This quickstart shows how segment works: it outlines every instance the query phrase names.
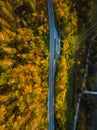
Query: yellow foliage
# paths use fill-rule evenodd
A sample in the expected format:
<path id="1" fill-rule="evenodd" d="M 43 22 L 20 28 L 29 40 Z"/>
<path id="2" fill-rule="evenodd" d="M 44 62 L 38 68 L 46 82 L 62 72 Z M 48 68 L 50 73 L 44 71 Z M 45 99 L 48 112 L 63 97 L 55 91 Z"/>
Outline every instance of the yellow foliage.
<path id="1" fill-rule="evenodd" d="M 26 93 L 24 94 L 32 93 L 32 85 L 28 86 L 25 86 L 24 92 Z"/>
<path id="2" fill-rule="evenodd" d="M 77 61 L 77 64 L 80 65 L 81 64 L 80 61 Z"/>
<path id="3" fill-rule="evenodd" d="M 2 60 L 2 64 L 4 65 L 11 66 L 13 64 L 13 60 L 11 59 L 7 59 L 9 58 Z"/>
<path id="4" fill-rule="evenodd" d="M 0 121 L 1 123 L 4 119 L 6 112 L 7 114 L 6 107 L 3 105 L 1 105 L 0 108 Z"/>
<path id="5" fill-rule="evenodd" d="M 46 130 L 47 126 L 47 97 L 48 91 L 47 93 L 48 87 L 48 50 L 47 46 L 48 42 L 48 34 L 47 9 L 46 2 L 44 1 L 40 2 L 27 0 L 20 0 L 13 2 L 12 0 L 4 2 L 1 0 L 0 2 L 4 4 L 4 8 L 2 8 L 2 14 L 6 14 L 0 17 L 0 24 L 1 22 L 0 30 L 1 28 L 0 37 L 0 47 L 1 51 L 0 54 L 1 58 L 0 63 L 0 71 L 1 75 L 0 80 L 0 86 L 2 93 L 0 96 L 1 104 L 2 108 L 0 110 L 1 117 L 0 124 L 0 128 L 5 130 L 10 129 L 16 130 L 30 128 L 34 128 L 37 130 L 41 129 Z M 23 21 L 25 21 L 26 25 L 25 26 Z M 1 125 L 3 121 L 4 125 Z M 45 35 L 40 35 L 43 34 Z M 35 124 L 34 126 L 32 125 Z"/>

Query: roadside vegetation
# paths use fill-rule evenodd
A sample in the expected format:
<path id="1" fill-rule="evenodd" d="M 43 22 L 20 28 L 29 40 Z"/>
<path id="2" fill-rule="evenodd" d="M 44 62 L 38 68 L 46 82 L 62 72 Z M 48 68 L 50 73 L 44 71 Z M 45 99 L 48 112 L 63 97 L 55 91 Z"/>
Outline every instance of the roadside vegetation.
<path id="1" fill-rule="evenodd" d="M 55 83 L 55 110 L 56 130 L 68 130 L 73 128 L 74 114 L 75 105 L 77 100 L 77 95 L 83 87 L 83 76 L 84 76 L 87 51 L 87 49 L 89 45 L 87 39 L 91 35 L 89 35 L 94 28 L 92 24 L 93 10 L 93 1 L 89 0 L 90 1 L 83 1 L 79 0 L 75 1 L 69 1 L 58 0 L 60 1 L 54 0 L 54 8 L 56 21 L 57 21 L 56 25 L 59 29 L 60 36 L 62 41 L 61 46 L 61 54 L 60 58 L 58 62 L 58 66 L 57 71 Z M 80 123 L 80 127 L 78 124 L 78 129 L 82 130 L 84 125 L 85 128 L 85 123 L 81 122 Z M 85 115 L 84 118 L 85 120 Z"/>
<path id="2" fill-rule="evenodd" d="M 63 130 L 72 129 L 73 124 L 73 108 L 72 104 L 73 100 L 73 96 L 74 78 L 74 73 L 75 55 L 76 51 L 78 47 L 77 45 L 78 31 L 77 25 L 78 19 L 76 9 L 73 7 L 75 7 L 75 3 L 73 3 L 73 1 L 64 2 L 63 0 L 56 1 L 58 0 L 54 0 L 54 8 L 56 21 L 57 21 L 56 25 L 59 29 L 61 31 L 59 31 L 61 38 L 62 41 L 61 46 L 61 54 L 58 64 L 56 76 L 55 85 L 55 118 L 56 130 L 60 130 L 59 129 Z"/>

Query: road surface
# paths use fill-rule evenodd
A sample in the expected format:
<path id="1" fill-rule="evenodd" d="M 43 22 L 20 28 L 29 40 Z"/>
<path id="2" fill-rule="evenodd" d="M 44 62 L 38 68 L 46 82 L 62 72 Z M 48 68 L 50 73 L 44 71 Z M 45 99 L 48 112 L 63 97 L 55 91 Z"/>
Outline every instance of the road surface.
<path id="1" fill-rule="evenodd" d="M 52 0 L 47 0 L 48 4 L 48 8 L 49 20 L 49 26 L 50 34 L 49 32 L 50 36 L 49 51 L 50 55 L 49 64 L 49 83 L 48 98 L 48 128 L 49 130 L 53 130 L 55 129 L 54 122 L 54 82 L 56 67 L 56 61 L 59 57 L 60 53 L 60 38 L 58 37 L 58 33 L 55 27 L 54 13 L 53 8 L 53 4 Z"/>

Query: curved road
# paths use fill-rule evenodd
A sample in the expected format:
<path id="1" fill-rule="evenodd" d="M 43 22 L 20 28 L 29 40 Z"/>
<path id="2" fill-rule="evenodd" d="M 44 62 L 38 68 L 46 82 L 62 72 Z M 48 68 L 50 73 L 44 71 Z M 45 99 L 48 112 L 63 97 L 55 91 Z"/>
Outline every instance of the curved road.
<path id="1" fill-rule="evenodd" d="M 89 58 L 92 44 L 93 40 L 97 37 L 97 34 L 96 34 L 89 40 L 91 40 L 88 50 L 88 52 L 86 61 L 85 72 L 84 77 L 84 81 L 83 82 L 85 86 L 86 84 L 88 74 L 88 70 Z M 79 111 L 80 105 L 82 94 L 83 93 L 79 93 L 78 98 L 78 100 L 76 106 L 76 110 L 74 118 L 73 130 L 76 130 L 78 117 L 78 113 Z M 86 90 L 82 92 L 85 94 L 92 94 L 92 92 Z M 97 94 L 96 92 L 93 92 L 93 94 Z M 97 130 L 95 129 L 94 129 L 92 130 Z"/>

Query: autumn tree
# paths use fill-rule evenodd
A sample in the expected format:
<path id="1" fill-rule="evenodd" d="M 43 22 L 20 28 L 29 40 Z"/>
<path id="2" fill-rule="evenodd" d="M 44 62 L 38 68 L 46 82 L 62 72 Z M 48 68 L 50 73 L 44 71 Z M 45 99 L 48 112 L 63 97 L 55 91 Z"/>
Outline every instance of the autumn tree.
<path id="1" fill-rule="evenodd" d="M 10 0 L 5 0 L 7 1 L 0 0 L 0 112 L 1 116 L 0 123 L 0 129 L 4 130 L 9 129 L 17 130 L 22 129 L 20 130 L 42 129 L 47 130 L 47 106 L 48 86 L 48 29 L 47 12 L 46 1 L 42 2 L 38 2 L 31 0 L 18 0 L 14 1 Z"/>

